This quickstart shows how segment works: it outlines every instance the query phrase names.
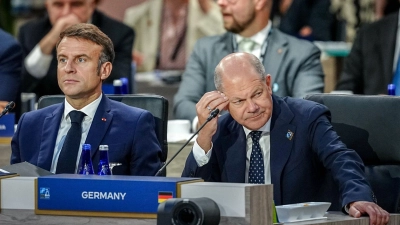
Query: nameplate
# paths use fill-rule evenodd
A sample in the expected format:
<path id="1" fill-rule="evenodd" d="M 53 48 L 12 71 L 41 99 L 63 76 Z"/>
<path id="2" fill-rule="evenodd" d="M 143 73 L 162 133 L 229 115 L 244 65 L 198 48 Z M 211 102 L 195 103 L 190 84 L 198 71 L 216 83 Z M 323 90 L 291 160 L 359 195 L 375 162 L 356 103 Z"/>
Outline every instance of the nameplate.
<path id="1" fill-rule="evenodd" d="M 157 213 L 158 204 L 169 198 L 180 198 L 180 185 L 186 183 L 203 181 L 197 178 L 148 177 L 138 176 L 107 176 L 87 175 L 65 174 L 54 175 L 41 177 L 37 178 L 37 188 L 36 192 L 37 206 L 35 212 L 39 214 L 78 215 L 103 216 L 129 217 L 138 218 L 155 218 Z M 85 214 L 81 213 L 88 212 Z"/>

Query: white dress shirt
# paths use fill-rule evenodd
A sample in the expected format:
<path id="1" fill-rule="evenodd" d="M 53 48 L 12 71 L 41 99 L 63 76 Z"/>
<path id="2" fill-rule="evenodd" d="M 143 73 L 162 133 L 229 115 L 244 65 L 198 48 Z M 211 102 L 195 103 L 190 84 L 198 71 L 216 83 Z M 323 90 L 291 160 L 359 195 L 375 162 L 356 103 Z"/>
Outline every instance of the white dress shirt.
<path id="1" fill-rule="evenodd" d="M 40 79 L 44 77 L 47 73 L 50 67 L 52 59 L 53 59 L 53 55 L 47 55 L 42 52 L 38 43 L 33 49 L 27 56 L 24 61 L 25 67 L 28 72 L 34 77 L 38 79 Z"/>
<path id="2" fill-rule="evenodd" d="M 250 53 L 254 55 L 260 59 L 262 54 L 261 49 L 265 43 L 267 45 L 266 40 L 271 30 L 271 26 L 272 22 L 270 21 L 269 21 L 266 27 L 265 27 L 260 31 L 254 35 L 248 38 L 249 39 L 250 39 L 256 43 L 254 48 L 253 51 L 247 53 Z M 241 36 L 238 34 L 235 35 L 236 43 L 240 43 L 245 37 Z M 237 49 L 238 52 L 244 52 L 241 48 Z M 266 49 L 267 46 L 264 47 Z"/>
<path id="3" fill-rule="evenodd" d="M 262 131 L 262 135 L 259 142 L 263 153 L 264 161 L 264 166 L 265 184 L 271 184 L 270 160 L 270 133 L 271 117 L 266 124 L 257 131 Z M 201 167 L 207 164 L 211 158 L 212 148 L 206 154 L 204 150 L 199 146 L 196 139 L 193 148 L 193 155 L 199 167 Z M 244 127 L 243 128 L 246 135 L 246 143 L 247 141 L 246 150 L 246 165 L 245 178 L 245 182 L 248 183 L 248 175 L 250 163 L 250 159 L 252 148 L 252 137 L 248 134 L 252 131 Z"/>
<path id="4" fill-rule="evenodd" d="M 67 134 L 71 126 L 71 122 L 69 116 L 69 112 L 75 110 L 65 99 L 65 106 L 63 115 L 61 119 L 55 146 L 50 172 L 55 173 L 57 168 L 58 158 L 65 140 Z M 82 133 L 81 140 L 76 163 L 75 172 L 76 173 L 77 168 L 79 164 L 80 157 L 82 150 L 82 146 L 85 142 L 90 128 L 95 114 L 100 103 L 102 96 L 101 94 L 98 98 L 80 110 L 77 110 L 86 114 L 82 122 Z"/>

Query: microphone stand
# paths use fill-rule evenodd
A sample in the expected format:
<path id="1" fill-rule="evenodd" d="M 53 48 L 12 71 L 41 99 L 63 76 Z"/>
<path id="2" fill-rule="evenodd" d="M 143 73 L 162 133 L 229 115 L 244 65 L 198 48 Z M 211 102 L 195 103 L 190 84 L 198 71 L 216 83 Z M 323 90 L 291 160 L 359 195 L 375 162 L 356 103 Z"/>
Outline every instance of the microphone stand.
<path id="1" fill-rule="evenodd" d="M 172 161 L 188 144 L 193 138 L 196 135 L 202 130 L 205 125 L 219 114 L 219 109 L 217 108 L 212 111 L 211 111 L 210 115 L 207 119 L 205 123 L 192 135 L 178 151 L 172 156 L 170 160 L 168 160 L 166 164 L 159 169 L 155 176 L 158 176 Z"/>

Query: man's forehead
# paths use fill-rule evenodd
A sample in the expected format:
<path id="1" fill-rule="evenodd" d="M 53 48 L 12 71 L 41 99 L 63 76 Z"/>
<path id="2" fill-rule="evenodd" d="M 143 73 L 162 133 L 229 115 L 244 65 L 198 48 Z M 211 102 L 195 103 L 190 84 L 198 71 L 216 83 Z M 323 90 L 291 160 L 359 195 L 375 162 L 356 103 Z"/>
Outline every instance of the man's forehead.
<path id="1" fill-rule="evenodd" d="M 58 46 L 57 51 L 59 53 L 67 51 L 68 52 L 85 52 L 83 53 L 88 54 L 91 53 L 87 51 L 101 51 L 102 47 L 94 42 L 91 41 L 86 39 L 74 37 L 64 37 L 60 42 Z"/>
<path id="2" fill-rule="evenodd" d="M 252 94 L 257 91 L 264 88 L 264 86 L 262 80 L 258 78 L 254 78 L 256 79 L 245 81 L 247 82 L 234 82 L 227 85 L 226 88 L 224 86 L 224 93 L 229 99 L 238 98 L 243 98 L 247 96 Z"/>

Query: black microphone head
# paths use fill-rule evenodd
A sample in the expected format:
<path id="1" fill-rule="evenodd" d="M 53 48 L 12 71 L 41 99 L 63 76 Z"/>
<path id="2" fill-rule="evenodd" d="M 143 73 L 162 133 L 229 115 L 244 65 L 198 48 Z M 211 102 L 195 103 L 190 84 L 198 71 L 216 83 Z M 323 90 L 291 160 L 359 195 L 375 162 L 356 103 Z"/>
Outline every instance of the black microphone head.
<path id="1" fill-rule="evenodd" d="M 219 114 L 220 110 L 217 108 L 213 110 L 210 114 L 213 118 L 214 118 Z"/>
<path id="2" fill-rule="evenodd" d="M 6 114 L 15 107 L 15 103 L 12 101 L 10 102 L 9 102 L 0 114 L 0 118 Z"/>
<path id="3" fill-rule="evenodd" d="M 13 108 L 15 107 L 15 103 L 12 101 L 10 102 L 9 103 L 6 107 L 8 108 L 8 110 L 14 109 Z"/>
<path id="4" fill-rule="evenodd" d="M 219 113 L 220 112 L 218 108 L 215 109 L 210 112 L 209 118 L 208 116 L 207 121 L 209 121 L 216 117 Z"/>

